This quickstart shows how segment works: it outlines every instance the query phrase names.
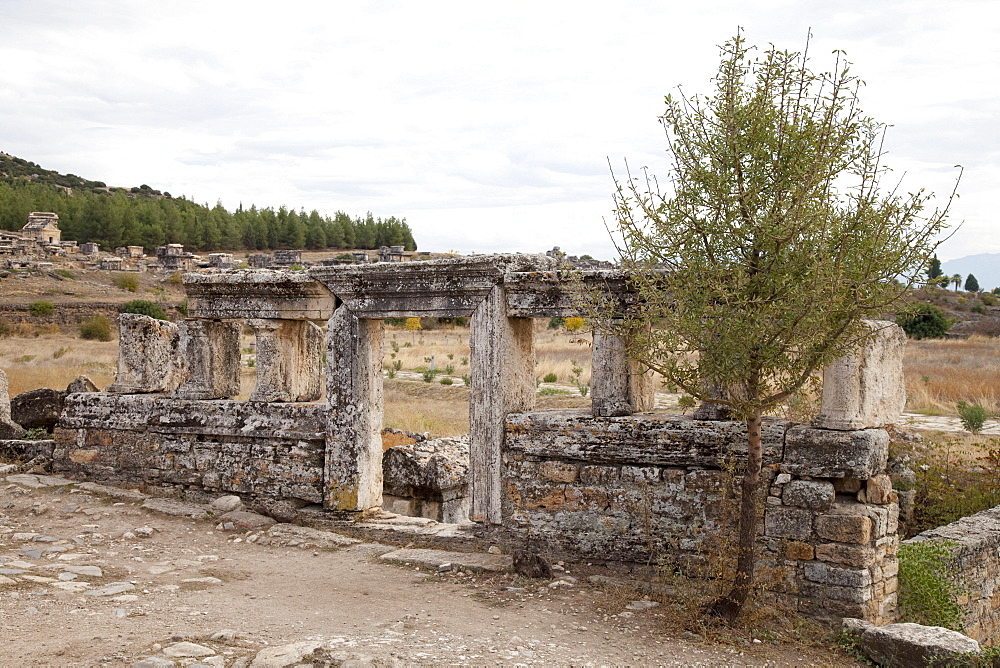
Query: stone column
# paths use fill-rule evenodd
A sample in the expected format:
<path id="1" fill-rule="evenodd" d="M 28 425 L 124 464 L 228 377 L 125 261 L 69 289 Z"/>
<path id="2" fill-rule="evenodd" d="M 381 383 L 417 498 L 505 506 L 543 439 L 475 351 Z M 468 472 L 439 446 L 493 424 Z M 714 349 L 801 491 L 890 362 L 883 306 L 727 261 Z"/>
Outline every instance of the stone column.
<path id="1" fill-rule="evenodd" d="M 840 358 L 824 369 L 821 410 L 813 425 L 820 428 L 843 430 L 852 430 L 879 427 L 896 422 L 905 405 L 905 386 L 903 376 L 903 359 L 906 337 L 899 325 L 886 321 L 865 320 L 865 324 L 872 332 L 855 353 Z"/>
<path id="2" fill-rule="evenodd" d="M 652 372 L 644 369 L 642 364 L 628 358 L 626 339 L 616 334 L 604 334 L 595 330 L 593 334 L 591 382 L 592 416 L 621 416 L 652 410 L 655 404 Z"/>
<path id="3" fill-rule="evenodd" d="M 471 319 L 470 346 L 470 466 L 471 508 L 470 517 L 473 521 L 497 524 L 501 523 L 501 507 L 502 483 L 501 452 L 504 440 L 504 421 L 507 413 L 531 410 L 535 402 L 533 321 L 527 318 L 508 318 L 506 314 L 506 296 L 502 287 L 496 286 L 474 312 Z"/>
<path id="4" fill-rule="evenodd" d="M 330 319 L 327 332 L 327 399 L 329 407 L 324 475 L 324 507 L 335 510 L 359 511 L 382 506 L 382 452 L 381 431 L 383 412 L 383 391 L 382 362 L 384 342 L 384 324 L 382 320 L 357 318 L 346 306 L 341 305 Z"/>
<path id="5" fill-rule="evenodd" d="M 179 367 L 179 329 L 176 324 L 138 314 L 124 313 L 119 315 L 119 350 L 117 374 L 114 383 L 108 388 L 109 392 L 127 394 L 173 392 L 178 386 L 181 379 Z"/>
<path id="6" fill-rule="evenodd" d="M 256 365 L 257 373 L 257 383 L 249 401 L 262 402 L 294 402 L 315 401 L 321 397 L 322 331 L 311 322 L 304 320 L 250 319 L 247 323 L 255 330 L 257 349 Z"/>
<path id="7" fill-rule="evenodd" d="M 240 340 L 243 323 L 236 321 L 189 319 L 180 324 L 181 361 L 186 375 L 184 382 L 175 394 L 178 398 L 201 400 L 228 398 L 240 393 Z"/>

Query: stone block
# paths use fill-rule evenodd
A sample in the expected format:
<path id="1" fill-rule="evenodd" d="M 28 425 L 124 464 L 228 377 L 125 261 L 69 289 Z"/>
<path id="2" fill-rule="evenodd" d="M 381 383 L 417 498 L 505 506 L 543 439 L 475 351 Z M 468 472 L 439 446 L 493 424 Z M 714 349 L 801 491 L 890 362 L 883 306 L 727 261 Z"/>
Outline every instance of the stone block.
<path id="1" fill-rule="evenodd" d="M 900 327 L 891 322 L 866 320 L 864 324 L 871 334 L 855 352 L 838 359 L 824 370 L 821 412 L 814 422 L 815 426 L 828 429 L 849 430 L 873 428 L 896 423 L 905 403 L 905 389 L 902 365 L 906 336 Z"/>
<path id="2" fill-rule="evenodd" d="M 26 429 L 44 429 L 51 432 L 59 420 L 63 409 L 66 393 L 48 388 L 38 388 L 13 397 L 10 402 L 10 414 L 13 421 Z"/>
<path id="3" fill-rule="evenodd" d="M 775 538 L 806 539 L 810 538 L 812 534 L 812 523 L 813 513 L 808 510 L 790 507 L 768 507 L 765 512 L 765 535 Z"/>
<path id="4" fill-rule="evenodd" d="M 616 483 L 619 479 L 620 471 L 618 467 L 606 466 L 582 465 L 579 471 L 579 478 L 582 483 L 589 485 L 607 485 Z"/>
<path id="5" fill-rule="evenodd" d="M 864 481 L 854 478 L 837 478 L 832 481 L 836 492 L 843 494 L 856 494 L 864 488 Z"/>
<path id="6" fill-rule="evenodd" d="M 811 581 L 819 583 L 851 588 L 863 588 L 872 585 L 872 575 L 868 569 L 855 569 L 835 567 L 823 562 L 815 561 L 805 565 L 803 573 L 805 578 Z"/>
<path id="7" fill-rule="evenodd" d="M 816 510 L 825 510 L 831 507 L 835 498 L 834 486 L 831 482 L 821 481 L 794 480 L 785 485 L 782 496 L 783 503 L 790 506 L 794 506 Z"/>
<path id="8" fill-rule="evenodd" d="M 551 461 L 541 462 L 539 469 L 539 475 L 544 479 L 552 482 L 567 483 L 571 483 L 577 480 L 579 469 L 578 465 L 561 462 Z"/>
<path id="9" fill-rule="evenodd" d="M 883 429 L 870 429 L 854 431 L 843 431 L 818 429 L 800 425 L 791 427 L 787 432 L 784 458 L 780 465 L 783 471 L 796 475 L 829 478 L 852 478 L 867 479 L 884 471 L 887 464 L 889 437 Z"/>
<path id="10" fill-rule="evenodd" d="M 181 379 L 179 359 L 179 330 L 176 324 L 139 314 L 123 313 L 119 315 L 119 346 L 118 367 L 115 382 L 108 388 L 109 392 L 121 394 L 154 393 L 172 392 L 179 386 Z"/>
<path id="11" fill-rule="evenodd" d="M 469 446 L 465 440 L 452 438 L 443 438 L 395 446 L 383 452 L 382 465 L 383 492 L 399 497 L 410 497 L 428 501 L 441 502 L 467 495 L 469 479 Z"/>
<path id="12" fill-rule="evenodd" d="M 813 546 L 807 543 L 796 541 L 789 541 L 786 546 L 785 554 L 788 559 L 799 561 L 804 561 L 813 560 L 815 553 Z"/>
<path id="13" fill-rule="evenodd" d="M 816 559 L 821 561 L 840 564 L 857 568 L 862 568 L 872 565 L 876 560 L 877 555 L 874 549 L 867 546 L 838 543 L 826 543 L 816 546 Z"/>
<path id="14" fill-rule="evenodd" d="M 304 402 L 317 400 L 321 395 L 322 388 L 321 379 L 323 339 L 322 331 L 314 323 L 303 320 L 285 320 L 254 318 L 246 321 L 254 330 L 256 338 L 256 358 L 257 382 L 249 400 L 255 402 Z"/>
<path id="15" fill-rule="evenodd" d="M 913 623 L 900 623 L 869 628 L 861 635 L 860 646 L 865 655 L 877 664 L 885 666 L 917 666 L 972 665 L 972 656 L 980 654 L 981 648 L 978 642 L 958 632 L 939 627 L 925 626 Z"/>
<path id="16" fill-rule="evenodd" d="M 647 467 L 623 466 L 621 469 L 621 479 L 623 482 L 644 483 L 651 483 L 658 482 L 660 478 L 660 469 L 656 467 Z"/>
<path id="17" fill-rule="evenodd" d="M 866 483 L 866 499 L 868 503 L 881 505 L 888 504 L 896 500 L 893 491 L 891 478 L 885 474 L 879 474 L 868 479 Z"/>
<path id="18" fill-rule="evenodd" d="M 240 390 L 242 322 L 189 319 L 180 324 L 180 341 L 183 382 L 176 392 L 177 397 L 198 400 L 228 398 L 239 394 Z"/>
<path id="19" fill-rule="evenodd" d="M 652 374 L 635 361 L 628 358 L 626 338 L 610 333 L 606 334 L 596 330 L 593 334 L 591 388 L 592 406 L 591 411 L 593 416 L 621 416 L 650 410 L 655 406 Z"/>
<path id="20" fill-rule="evenodd" d="M 835 542 L 866 545 L 872 540 L 872 522 L 867 516 L 851 515 L 842 515 L 828 514 L 817 516 L 816 521 L 816 533 L 822 538 Z"/>

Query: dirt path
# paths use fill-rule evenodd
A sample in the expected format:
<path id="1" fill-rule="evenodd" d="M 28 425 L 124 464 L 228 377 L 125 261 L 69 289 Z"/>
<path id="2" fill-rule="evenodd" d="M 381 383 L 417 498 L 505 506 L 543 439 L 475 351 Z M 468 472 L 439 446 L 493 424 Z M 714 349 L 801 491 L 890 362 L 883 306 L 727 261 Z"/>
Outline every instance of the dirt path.
<path id="1" fill-rule="evenodd" d="M 353 657 L 365 665 L 429 663 L 571 665 L 827 665 L 843 661 L 818 650 L 754 645 L 743 650 L 669 638 L 659 630 L 657 608 L 622 610 L 629 602 L 581 579 L 572 584 L 572 565 L 566 565 L 564 584 L 524 581 L 512 576 L 454 570 L 443 574 L 386 562 L 378 556 L 394 548 L 366 542 L 329 550 L 307 544 L 277 546 L 247 541 L 247 533 L 220 531 L 213 523 L 160 514 L 139 506 L 137 501 L 119 501 L 46 477 L 16 475 L 0 482 L 0 666 L 39 666 L 128 665 L 144 659 L 143 666 L 172 665 L 252 666 L 296 664 L 298 655 L 284 645 L 309 641 L 306 653 L 322 641 L 327 666 Z M 168 656 L 186 653 L 212 653 L 201 658 Z M 266 657 L 284 652 L 285 659 Z"/>

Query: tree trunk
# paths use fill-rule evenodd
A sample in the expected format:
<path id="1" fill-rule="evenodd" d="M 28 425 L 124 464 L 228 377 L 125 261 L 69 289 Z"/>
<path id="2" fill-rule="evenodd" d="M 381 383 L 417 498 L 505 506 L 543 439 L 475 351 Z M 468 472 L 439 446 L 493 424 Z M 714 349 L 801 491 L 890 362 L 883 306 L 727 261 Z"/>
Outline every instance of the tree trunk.
<path id="1" fill-rule="evenodd" d="M 729 593 L 713 602 L 708 608 L 708 612 L 731 623 L 735 620 L 747 599 L 753 582 L 755 561 L 755 542 L 757 526 L 756 498 L 761 479 L 762 459 L 761 411 L 757 410 L 747 421 L 748 452 L 747 467 L 742 482 L 737 563 L 736 573 L 732 589 Z"/>

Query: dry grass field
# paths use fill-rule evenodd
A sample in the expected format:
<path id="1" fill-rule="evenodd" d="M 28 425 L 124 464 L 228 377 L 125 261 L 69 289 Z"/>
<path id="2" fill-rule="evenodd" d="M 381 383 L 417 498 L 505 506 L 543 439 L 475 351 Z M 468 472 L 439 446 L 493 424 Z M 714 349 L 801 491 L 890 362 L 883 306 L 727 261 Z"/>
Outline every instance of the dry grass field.
<path id="1" fill-rule="evenodd" d="M 443 436 L 468 432 L 468 390 L 463 379 L 469 375 L 469 333 L 466 327 L 443 326 L 430 330 L 408 331 L 401 326 L 387 326 L 385 340 L 385 426 Z M 905 366 L 909 411 L 933 415 L 955 415 L 958 401 L 980 404 L 991 414 L 1000 414 L 1000 339 L 973 335 L 966 339 L 910 341 L 907 347 Z M 7 374 L 11 396 L 40 387 L 64 388 L 78 375 L 88 375 L 101 389 L 114 381 L 117 356 L 117 340 L 103 342 L 83 340 L 71 328 L 47 327 L 15 329 L 15 335 L 0 339 L 0 366 Z M 590 335 L 547 328 L 547 321 L 536 321 L 536 376 L 539 386 L 538 407 L 588 407 L 591 399 L 578 388 L 590 385 Z M 241 399 L 247 399 L 255 384 L 251 335 L 245 336 Z M 543 382 L 549 374 L 555 375 L 556 381 Z M 433 358 L 435 374 L 427 374 Z"/>

